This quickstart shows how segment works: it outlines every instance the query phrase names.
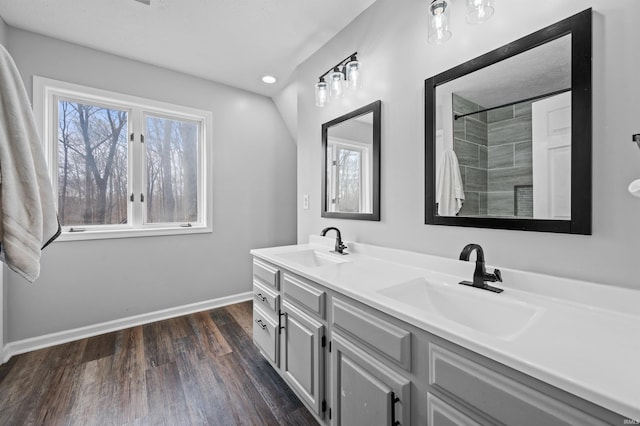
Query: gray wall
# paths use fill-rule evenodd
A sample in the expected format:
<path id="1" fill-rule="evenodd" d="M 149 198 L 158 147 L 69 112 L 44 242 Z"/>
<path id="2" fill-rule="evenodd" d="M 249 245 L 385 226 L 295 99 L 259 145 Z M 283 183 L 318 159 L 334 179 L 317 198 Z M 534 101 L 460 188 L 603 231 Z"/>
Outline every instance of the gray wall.
<path id="1" fill-rule="evenodd" d="M 32 91 L 32 76 L 36 75 L 213 111 L 213 234 L 86 241 L 57 242 L 43 252 L 41 277 L 30 286 L 13 273 L 4 284 L 8 287 L 8 342 L 182 305 L 251 291 L 251 248 L 296 243 L 295 187 L 296 146 L 271 99 L 237 89 L 22 31 L 9 28 L 9 49 L 19 67 L 28 90 Z"/>
<path id="2" fill-rule="evenodd" d="M 6 45 L 7 33 L 8 31 L 7 26 L 1 16 L 0 18 L 0 44 L 7 46 Z"/>
<path id="3" fill-rule="evenodd" d="M 280 114 L 283 118 L 295 143 L 297 136 L 297 87 L 295 79 L 294 80 L 290 83 L 273 97 L 274 102 Z"/>
<path id="4" fill-rule="evenodd" d="M 378 0 L 346 28 L 298 68 L 298 199 L 308 193 L 311 201 L 310 210 L 303 210 L 298 202 L 298 240 L 302 242 L 328 225 L 339 226 L 345 239 L 456 258 L 464 245 L 470 242 L 480 243 L 485 249 L 488 262 L 495 265 L 640 289 L 636 250 L 640 235 L 640 201 L 627 193 L 628 182 L 640 177 L 640 151 L 631 141 L 631 134 L 639 132 L 640 86 L 637 81 L 640 58 L 634 46 L 637 30 L 635 20 L 640 14 L 640 2 L 633 0 L 576 0 L 569 2 L 542 0 L 533 3 L 523 0 L 500 2 L 491 21 L 477 27 L 465 24 L 463 2 L 452 2 L 452 39 L 443 46 L 427 45 L 426 2 L 410 0 Z M 594 10 L 593 163 L 593 236 L 588 236 L 424 225 L 424 79 L 592 6 Z M 321 151 L 320 128 L 322 123 L 378 99 L 382 100 L 382 222 L 373 222 L 321 218 Z M 363 64 L 364 88 L 355 95 L 321 109 L 315 107 L 313 87 L 318 75 L 356 49 Z"/>

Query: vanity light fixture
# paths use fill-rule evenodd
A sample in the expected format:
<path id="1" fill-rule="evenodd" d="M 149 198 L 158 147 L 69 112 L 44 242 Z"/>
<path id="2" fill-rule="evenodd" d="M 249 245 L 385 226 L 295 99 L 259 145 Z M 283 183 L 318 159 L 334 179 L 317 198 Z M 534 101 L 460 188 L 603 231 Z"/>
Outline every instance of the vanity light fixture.
<path id="1" fill-rule="evenodd" d="M 346 90 L 356 90 L 362 87 L 361 72 L 361 64 L 357 57 L 357 52 L 354 52 L 321 75 L 315 85 L 315 103 L 317 107 L 324 107 L 327 103 L 330 100 L 343 98 Z"/>
<path id="2" fill-rule="evenodd" d="M 346 82 L 347 88 L 352 90 L 356 89 L 360 89 L 362 86 L 362 81 L 360 75 L 360 63 L 354 55 L 344 67 L 345 67 Z"/>
<path id="3" fill-rule="evenodd" d="M 331 99 L 341 99 L 344 94 L 344 88 L 345 76 L 342 69 L 340 71 L 339 67 L 335 67 L 329 75 L 330 89 L 329 93 Z"/>
<path id="4" fill-rule="evenodd" d="M 430 43 L 442 44 L 451 38 L 452 33 L 449 29 L 450 6 L 448 2 L 444 0 L 432 0 L 429 9 L 429 34 L 428 39 Z"/>
<path id="5" fill-rule="evenodd" d="M 328 100 L 328 85 L 325 80 L 324 77 L 320 77 L 319 81 L 315 84 L 315 103 L 317 107 L 324 107 Z"/>
<path id="6" fill-rule="evenodd" d="M 451 0 L 430 0 L 429 13 L 429 28 L 428 39 L 429 43 L 441 44 L 447 41 L 451 38 L 452 34 L 450 30 L 450 18 Z M 484 22 L 491 18 L 494 13 L 494 0 L 466 0 L 466 21 L 470 24 L 479 24 Z"/>
<path id="7" fill-rule="evenodd" d="M 467 23 L 472 24 L 480 24 L 490 19 L 494 12 L 493 0 L 466 0 L 467 7 L 466 14 L 466 19 Z"/>

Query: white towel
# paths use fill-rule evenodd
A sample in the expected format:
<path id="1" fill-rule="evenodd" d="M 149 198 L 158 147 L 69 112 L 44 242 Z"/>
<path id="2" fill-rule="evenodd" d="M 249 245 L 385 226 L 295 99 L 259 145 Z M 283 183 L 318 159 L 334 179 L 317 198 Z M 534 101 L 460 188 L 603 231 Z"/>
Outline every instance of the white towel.
<path id="1" fill-rule="evenodd" d="M 438 215 L 443 216 L 455 216 L 461 209 L 465 199 L 458 161 L 455 152 L 450 149 L 444 152 L 438 167 L 436 186 L 436 201 L 438 204 Z"/>
<path id="2" fill-rule="evenodd" d="M 60 227 L 54 205 L 54 196 L 42 147 L 25 87 L 15 64 L 6 49 L 0 43 L 0 250 L 0 259 L 10 268 L 32 283 L 39 275 L 41 250 L 60 234 Z"/>

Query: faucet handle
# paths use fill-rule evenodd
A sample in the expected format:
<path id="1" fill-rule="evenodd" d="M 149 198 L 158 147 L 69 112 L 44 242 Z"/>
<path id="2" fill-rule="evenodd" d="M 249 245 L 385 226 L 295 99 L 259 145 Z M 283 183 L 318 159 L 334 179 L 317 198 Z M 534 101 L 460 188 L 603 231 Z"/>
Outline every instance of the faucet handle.
<path id="1" fill-rule="evenodd" d="M 348 248 L 346 244 L 345 244 L 341 241 L 337 248 L 340 250 L 335 250 L 342 254 L 347 254 L 343 252 L 343 250 Z"/>
<path id="2" fill-rule="evenodd" d="M 502 282 L 502 278 L 501 271 L 498 269 L 494 269 L 494 273 L 485 273 L 484 277 L 484 281 L 497 282 L 495 281 Z"/>

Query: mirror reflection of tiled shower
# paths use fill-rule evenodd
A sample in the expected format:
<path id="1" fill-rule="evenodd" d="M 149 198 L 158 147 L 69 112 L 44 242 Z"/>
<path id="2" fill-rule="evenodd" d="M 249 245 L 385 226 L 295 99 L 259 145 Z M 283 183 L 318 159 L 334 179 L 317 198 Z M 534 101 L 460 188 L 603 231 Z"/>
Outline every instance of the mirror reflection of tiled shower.
<path id="1" fill-rule="evenodd" d="M 465 195 L 465 202 L 459 216 L 506 216 L 533 217 L 532 128 L 531 102 L 525 102 L 464 116 L 454 120 L 454 150 L 458 159 Z M 485 106 L 474 103 L 453 93 L 453 109 L 454 117 L 484 110 Z"/>

